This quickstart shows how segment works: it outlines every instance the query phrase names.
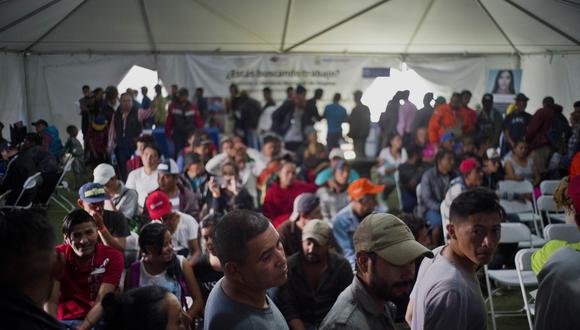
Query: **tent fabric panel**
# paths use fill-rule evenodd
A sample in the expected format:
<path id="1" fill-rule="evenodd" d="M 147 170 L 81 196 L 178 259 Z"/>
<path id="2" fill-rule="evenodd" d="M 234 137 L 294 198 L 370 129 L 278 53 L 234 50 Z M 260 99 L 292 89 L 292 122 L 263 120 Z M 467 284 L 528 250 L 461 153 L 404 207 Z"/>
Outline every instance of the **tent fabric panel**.
<path id="1" fill-rule="evenodd" d="M 9 137 L 9 130 L 8 126 L 13 123 L 19 121 L 27 122 L 26 104 L 25 103 L 26 97 L 24 71 L 23 57 L 17 54 L 0 54 L 0 75 L 4 81 L 0 90 L 0 121 L 5 125 L 4 134 L 5 138 Z"/>

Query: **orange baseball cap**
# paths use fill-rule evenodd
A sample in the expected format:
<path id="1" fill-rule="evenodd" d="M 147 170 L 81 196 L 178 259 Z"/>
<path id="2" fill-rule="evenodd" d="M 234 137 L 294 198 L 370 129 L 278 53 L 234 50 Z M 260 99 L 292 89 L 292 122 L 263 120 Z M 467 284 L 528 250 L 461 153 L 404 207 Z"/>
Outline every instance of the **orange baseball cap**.
<path id="1" fill-rule="evenodd" d="M 365 178 L 360 178 L 351 183 L 348 188 L 348 194 L 351 200 L 357 200 L 367 195 L 372 195 L 380 193 L 384 190 L 384 185 L 374 185 L 369 179 Z"/>

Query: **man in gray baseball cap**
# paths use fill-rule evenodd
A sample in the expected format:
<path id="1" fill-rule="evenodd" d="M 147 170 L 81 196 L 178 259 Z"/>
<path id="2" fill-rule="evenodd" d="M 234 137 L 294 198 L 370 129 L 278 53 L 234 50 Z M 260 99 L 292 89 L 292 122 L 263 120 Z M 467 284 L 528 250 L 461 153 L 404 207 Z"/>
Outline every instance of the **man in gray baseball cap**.
<path id="1" fill-rule="evenodd" d="M 353 238 L 356 254 L 356 264 L 357 272 L 351 285 L 343 291 L 321 325 L 320 329 L 394 329 L 394 325 L 388 308 L 384 305 L 389 301 L 397 301 L 402 298 L 409 295 L 415 272 L 415 259 L 424 256 L 432 257 L 432 252 L 423 246 L 415 240 L 410 230 L 403 221 L 390 214 L 384 213 L 376 213 L 367 216 L 361 223 L 355 232 Z"/>

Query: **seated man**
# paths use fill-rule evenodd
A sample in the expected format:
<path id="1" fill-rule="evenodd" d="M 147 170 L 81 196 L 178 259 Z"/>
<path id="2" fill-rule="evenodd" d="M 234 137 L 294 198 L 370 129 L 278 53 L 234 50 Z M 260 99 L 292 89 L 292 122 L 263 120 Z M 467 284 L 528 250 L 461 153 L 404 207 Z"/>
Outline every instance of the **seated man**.
<path id="1" fill-rule="evenodd" d="M 174 210 L 187 214 L 195 218 L 199 218 L 199 205 L 191 188 L 188 183 L 184 179 L 180 177 L 177 165 L 173 159 L 167 159 L 158 165 L 158 181 L 159 187 L 157 190 L 165 193 L 169 198 Z"/>
<path id="2" fill-rule="evenodd" d="M 309 329 L 317 327 L 329 311 L 339 295 L 352 281 L 353 275 L 349 262 L 343 257 L 329 250 L 329 244 L 332 237 L 332 230 L 327 222 L 320 220 L 311 220 L 304 227 L 302 233 L 302 249 L 288 258 L 288 282 L 278 290 L 276 297 L 276 303 L 292 329 Z"/>
<path id="3" fill-rule="evenodd" d="M 110 164 L 103 163 L 94 168 L 93 175 L 93 182 L 103 185 L 104 189 L 111 198 L 111 199 L 105 201 L 105 210 L 121 212 L 127 219 L 131 219 L 138 213 L 138 195 L 136 191 L 132 189 L 126 188 L 117 176 L 114 169 Z"/>
<path id="4" fill-rule="evenodd" d="M 213 238 L 214 249 L 220 261 L 225 276 L 217 282 L 210 294 L 206 304 L 204 319 L 204 329 L 209 330 L 220 329 L 264 329 L 283 330 L 288 329 L 285 319 L 271 299 L 265 293 L 270 288 L 280 286 L 286 282 L 288 269 L 284 252 L 279 236 L 270 221 L 262 215 L 253 211 L 241 210 L 234 210 L 223 217 L 216 227 Z"/>
<path id="5" fill-rule="evenodd" d="M 115 249 L 98 243 L 99 231 L 96 221 L 89 213 L 84 210 L 76 209 L 64 217 L 62 229 L 65 243 L 56 246 L 56 251 L 64 255 L 65 269 L 62 278 L 55 282 L 48 302 L 45 308 L 52 315 L 56 317 L 68 327 L 75 329 L 90 329 L 95 326 L 102 316 L 101 300 L 107 293 L 112 292 L 118 287 L 123 269 L 123 255 Z"/>
<path id="6" fill-rule="evenodd" d="M 301 250 L 302 242 L 302 231 L 305 225 L 312 219 L 320 219 L 321 215 L 320 200 L 312 193 L 302 193 L 295 198 L 293 204 L 293 211 L 289 219 L 280 225 L 277 229 L 284 248 L 285 253 L 289 256 Z"/>
<path id="7" fill-rule="evenodd" d="M 386 304 L 388 300 L 395 302 L 408 297 L 415 274 L 415 260 L 423 256 L 431 257 L 433 253 L 416 241 L 408 227 L 399 219 L 392 215 L 383 213 L 369 215 L 360 224 L 354 234 L 354 243 L 356 254 L 357 273 L 352 282 L 339 296 L 336 302 L 322 323 L 319 329 L 323 330 L 336 329 L 394 329 L 393 319 Z"/>
<path id="8" fill-rule="evenodd" d="M 47 219 L 37 213 L 29 211 L 16 211 L 0 217 L 0 258 L 3 262 L 0 265 L 0 309 L 2 313 L 2 328 L 11 329 L 33 329 L 62 330 L 66 328 L 41 308 L 48 298 L 57 276 L 59 276 L 64 268 L 64 259 L 54 250 L 54 234 L 52 226 Z"/>
<path id="9" fill-rule="evenodd" d="M 0 194 L 3 194 L 9 191 L 6 201 L 6 205 L 13 205 L 21 192 L 25 181 L 37 172 L 32 156 L 27 152 L 20 152 L 17 147 L 7 142 L 3 145 L 1 151 L 2 159 L 7 162 L 6 168 L 6 172 L 0 184 Z M 19 203 L 21 206 L 29 204 L 34 198 L 35 191 L 31 191 L 24 194 Z"/>
<path id="10" fill-rule="evenodd" d="M 317 175 L 315 179 L 315 183 L 320 186 L 327 184 L 333 189 L 337 190 L 339 188 L 337 183 L 333 180 L 333 168 L 335 168 L 337 162 L 344 161 L 344 154 L 339 148 L 335 148 L 330 151 L 329 156 L 330 163 L 329 167 L 325 169 L 320 171 Z M 349 172 L 348 181 L 349 184 L 360 178 L 359 173 L 355 170 L 351 168 Z"/>
<path id="11" fill-rule="evenodd" d="M 112 247 L 124 253 L 126 242 L 126 237 L 130 236 L 130 233 L 127 219 L 120 212 L 105 210 L 104 205 L 110 198 L 103 186 L 97 183 L 85 183 L 79 190 L 79 198 L 77 202 L 79 207 L 83 209 L 93 217 L 97 226 L 98 231 L 98 235 L 102 243 L 107 246 Z"/>
<path id="12" fill-rule="evenodd" d="M 367 216 L 377 210 L 377 206 L 376 195 L 382 192 L 385 186 L 380 185 L 375 185 L 365 178 L 361 178 L 350 184 L 348 190 L 349 197 L 351 201 L 348 205 L 338 212 L 333 221 L 333 233 L 337 243 L 343 254 L 349 261 L 353 270 L 355 267 L 355 247 L 353 243 L 353 235 L 361 221 Z"/>
<path id="13" fill-rule="evenodd" d="M 169 199 L 166 194 L 160 191 L 154 191 L 146 198 L 146 209 L 152 220 L 156 220 L 166 225 L 171 233 L 172 237 L 172 243 L 174 251 L 179 255 L 187 257 L 192 264 L 196 264 L 201 255 L 201 249 L 199 245 L 198 236 L 199 226 L 195 219 L 189 215 L 178 211 L 173 211 L 173 207 Z"/>

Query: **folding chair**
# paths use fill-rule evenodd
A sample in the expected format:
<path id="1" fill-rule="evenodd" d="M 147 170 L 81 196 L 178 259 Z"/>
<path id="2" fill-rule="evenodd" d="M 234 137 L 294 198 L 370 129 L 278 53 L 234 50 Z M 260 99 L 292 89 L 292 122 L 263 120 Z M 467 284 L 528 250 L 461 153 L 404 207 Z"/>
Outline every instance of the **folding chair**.
<path id="1" fill-rule="evenodd" d="M 448 242 L 448 232 L 446 227 L 449 223 L 449 219 L 447 214 L 443 211 L 444 207 L 444 203 L 442 202 L 440 206 L 440 211 L 442 219 L 442 227 L 444 242 L 446 245 Z"/>
<path id="2" fill-rule="evenodd" d="M 20 201 L 26 192 L 33 189 L 39 185 L 42 179 L 41 172 L 38 172 L 33 175 L 27 178 L 23 185 L 23 187 L 20 193 L 15 201 L 13 205 L 4 205 L 0 206 L 0 209 L 8 209 L 9 212 L 15 209 L 27 209 L 31 208 L 33 197 L 27 205 L 23 206 L 19 206 Z"/>
<path id="3" fill-rule="evenodd" d="M 531 266 L 531 258 L 532 254 L 537 250 L 535 249 L 524 249 L 518 251 L 515 257 L 515 264 L 518 277 L 519 285 L 521 290 L 522 296 L 524 303 L 524 307 L 528 321 L 529 329 L 533 330 L 532 315 L 535 315 L 535 304 L 530 302 L 531 299 L 528 298 L 528 292 L 526 291 L 526 287 L 534 286 L 536 287 L 538 286 L 538 282 L 537 278 L 533 272 Z"/>
<path id="4" fill-rule="evenodd" d="M 547 195 L 553 195 L 560 183 L 560 180 L 545 180 L 540 183 L 540 188 L 541 194 L 542 196 Z"/>
<path id="5" fill-rule="evenodd" d="M 535 199 L 532 197 L 532 202 L 528 201 L 522 202 L 515 200 L 505 200 L 501 199 L 500 203 L 508 213 L 517 213 L 517 214 L 522 222 L 533 223 L 536 234 L 541 235 L 543 230 L 543 224 L 536 211 Z M 510 194 L 529 194 L 533 197 L 534 188 L 530 181 L 520 181 L 506 180 L 504 181 L 500 181 L 498 187 L 498 191 L 502 193 L 504 192 Z M 541 232 L 538 223 L 539 222 L 542 229 Z"/>
<path id="6" fill-rule="evenodd" d="M 484 271 L 487 287 L 489 303 L 493 329 L 497 329 L 496 324 L 496 314 L 501 314 L 502 316 L 515 315 L 521 315 L 516 311 L 506 311 L 496 312 L 493 302 L 493 293 L 491 289 L 491 280 L 493 280 L 496 284 L 508 287 L 514 287 L 519 285 L 519 279 L 516 269 L 509 269 L 489 270 L 486 264 L 484 267 Z M 517 243 L 524 241 L 527 241 L 531 244 L 532 239 L 530 229 L 525 224 L 519 223 L 501 223 L 501 235 L 500 244 Z"/>
<path id="7" fill-rule="evenodd" d="M 576 225 L 570 224 L 550 224 L 544 228 L 544 233 L 545 239 L 549 241 L 552 240 L 560 240 L 565 241 L 569 243 L 575 243 L 580 242 L 580 231 Z"/>
<path id="8" fill-rule="evenodd" d="M 545 216 L 545 220 L 547 220 L 548 224 L 552 224 L 552 220 L 556 220 L 556 222 L 564 222 L 565 216 L 563 210 L 559 210 L 553 198 L 553 196 L 549 195 L 543 195 L 538 198 L 537 203 L 538 212 L 542 218 L 542 223 Z M 545 227 L 544 230 L 545 233 Z"/>
<path id="9" fill-rule="evenodd" d="M 395 184 L 395 188 L 397 196 L 398 206 L 399 204 L 399 210 L 402 210 L 403 208 L 402 196 L 400 184 L 400 177 L 398 169 L 394 174 Z"/>
<path id="10" fill-rule="evenodd" d="M 65 175 L 72 170 L 72 164 L 74 161 L 74 157 L 70 157 L 66 162 L 63 168 L 62 174 L 59 178 L 50 198 L 49 201 L 53 201 L 67 212 L 69 212 L 75 209 L 75 205 L 68 200 L 65 196 L 59 194 L 58 189 L 68 189 L 68 184 L 64 180 Z"/>

